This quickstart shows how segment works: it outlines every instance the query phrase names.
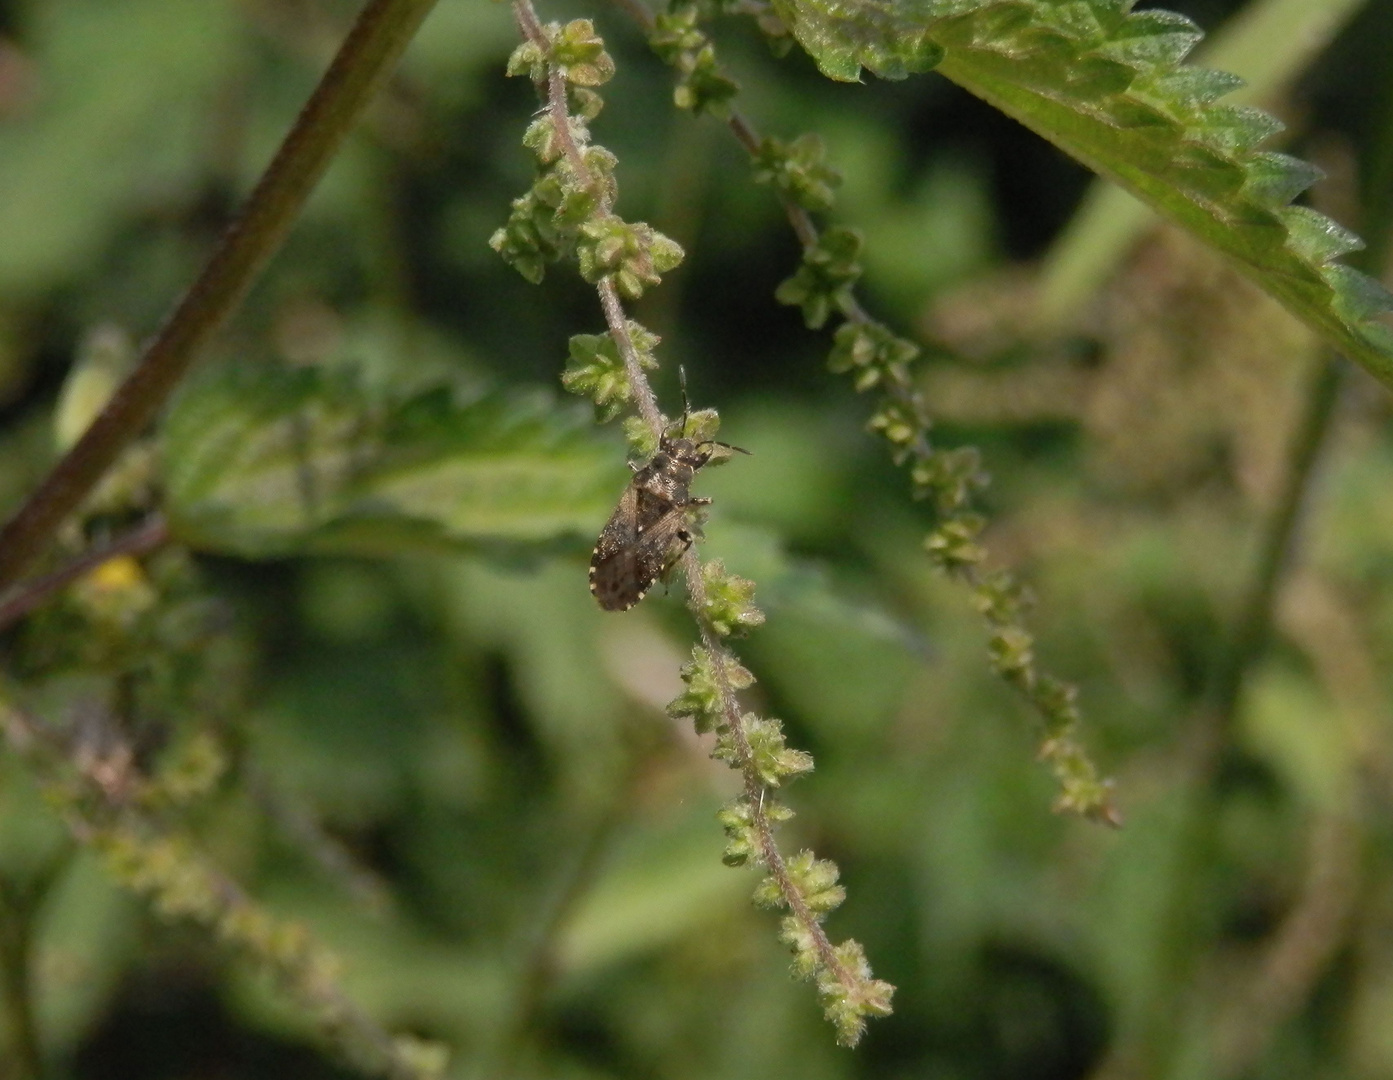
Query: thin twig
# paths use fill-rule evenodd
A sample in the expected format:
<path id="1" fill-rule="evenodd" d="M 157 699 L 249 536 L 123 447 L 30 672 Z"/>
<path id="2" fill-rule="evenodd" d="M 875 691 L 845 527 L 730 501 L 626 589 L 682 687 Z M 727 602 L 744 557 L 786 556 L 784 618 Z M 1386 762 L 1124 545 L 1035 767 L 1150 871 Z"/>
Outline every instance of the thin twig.
<path id="1" fill-rule="evenodd" d="M 0 589 L 15 582 L 119 455 L 153 419 L 216 330 L 234 310 L 285 237 L 309 195 L 362 112 L 436 0 L 369 0 L 246 204 L 241 216 L 227 231 L 203 270 L 143 353 L 140 363 L 84 434 L 0 532 Z"/>
<path id="2" fill-rule="evenodd" d="M 168 524 L 161 514 L 153 514 L 143 524 L 103 546 L 83 554 L 52 573 L 20 583 L 0 599 L 0 632 L 28 614 L 53 594 L 114 557 L 145 555 L 164 545 L 169 539 Z"/>

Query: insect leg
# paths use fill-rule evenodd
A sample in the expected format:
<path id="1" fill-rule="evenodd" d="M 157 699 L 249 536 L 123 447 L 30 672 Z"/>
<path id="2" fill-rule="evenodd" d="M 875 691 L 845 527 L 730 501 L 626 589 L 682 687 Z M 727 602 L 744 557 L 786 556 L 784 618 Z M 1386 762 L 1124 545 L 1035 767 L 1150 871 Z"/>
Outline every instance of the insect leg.
<path id="1" fill-rule="evenodd" d="M 687 528 L 681 528 L 675 532 L 674 537 L 676 544 L 676 549 L 669 557 L 659 576 L 666 584 L 673 569 L 691 547 L 694 541 L 693 535 Z"/>

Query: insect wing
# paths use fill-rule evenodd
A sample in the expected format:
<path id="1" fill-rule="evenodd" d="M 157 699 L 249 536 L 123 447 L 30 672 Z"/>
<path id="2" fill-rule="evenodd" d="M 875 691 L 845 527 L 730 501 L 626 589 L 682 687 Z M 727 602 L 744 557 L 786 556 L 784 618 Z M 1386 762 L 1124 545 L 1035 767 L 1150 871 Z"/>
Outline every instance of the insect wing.
<path id="1" fill-rule="evenodd" d="M 637 490 L 631 484 L 624 492 L 616 509 L 600 534 L 592 554 L 589 572 L 589 589 L 603 609 L 613 611 L 626 610 L 642 598 L 644 586 L 637 584 L 636 571 L 637 541 Z"/>
<path id="2" fill-rule="evenodd" d="M 684 511 L 668 500 L 636 482 L 627 489 L 610 520 L 602 531 L 593 552 L 589 575 L 591 592 L 604 610 L 625 611 L 642 600 L 653 583 L 666 572 L 692 542 L 686 530 Z"/>
<path id="3" fill-rule="evenodd" d="M 644 579 L 642 588 L 644 592 L 658 579 L 666 574 L 692 543 L 691 535 L 687 528 L 686 510 L 670 505 L 668 510 L 650 526 L 643 530 L 638 540 L 636 566 L 637 571 Z"/>
<path id="4" fill-rule="evenodd" d="M 595 545 L 589 572 L 590 590 L 603 610 L 624 611 L 641 601 L 654 582 L 665 575 L 694 542 L 687 515 L 690 508 L 710 504 L 710 499 L 691 497 L 688 488 L 696 472 L 709 461 L 712 452 L 704 447 L 728 445 L 714 442 L 698 443 L 664 434 L 652 459 L 637 471 Z"/>

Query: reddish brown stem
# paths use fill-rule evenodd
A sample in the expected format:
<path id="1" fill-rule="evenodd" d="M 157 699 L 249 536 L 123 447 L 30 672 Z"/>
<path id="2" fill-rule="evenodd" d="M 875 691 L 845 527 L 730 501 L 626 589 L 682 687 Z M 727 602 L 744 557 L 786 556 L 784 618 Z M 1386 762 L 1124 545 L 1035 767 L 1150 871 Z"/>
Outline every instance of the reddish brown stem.
<path id="1" fill-rule="evenodd" d="M 361 113 L 436 0 L 369 0 L 246 204 L 241 216 L 228 230 L 200 274 L 145 350 L 138 366 L 83 435 L 0 532 L 0 589 L 15 582 L 119 455 L 153 419 L 211 337 L 234 310 L 285 237 L 309 195 Z"/>
<path id="2" fill-rule="evenodd" d="M 108 560 L 121 555 L 138 556 L 146 554 L 165 544 L 169 537 L 168 524 L 161 515 L 152 515 L 145 523 L 106 545 L 83 554 L 53 573 L 21 583 L 0 600 L 0 632 L 27 615 L 50 596 Z"/>

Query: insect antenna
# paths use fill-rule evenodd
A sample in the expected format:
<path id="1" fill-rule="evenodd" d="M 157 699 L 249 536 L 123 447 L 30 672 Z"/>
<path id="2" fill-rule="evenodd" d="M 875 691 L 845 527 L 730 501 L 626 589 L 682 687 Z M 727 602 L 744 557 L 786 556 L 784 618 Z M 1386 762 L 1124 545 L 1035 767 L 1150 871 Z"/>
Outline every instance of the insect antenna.
<path id="1" fill-rule="evenodd" d="M 687 424 L 690 413 L 690 405 L 687 388 L 687 384 L 684 365 L 679 365 L 679 377 L 680 391 L 683 404 L 683 411 L 681 421 L 678 428 L 678 437 L 685 437 Z"/>
<path id="2" fill-rule="evenodd" d="M 679 379 L 683 408 L 682 418 L 678 428 L 678 437 L 685 437 L 687 424 L 690 413 L 690 407 L 684 366 L 679 365 Z M 703 440 L 695 444 L 699 451 L 702 447 L 717 446 L 751 456 L 751 452 L 743 448 L 718 440 Z"/>

